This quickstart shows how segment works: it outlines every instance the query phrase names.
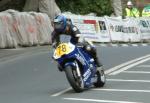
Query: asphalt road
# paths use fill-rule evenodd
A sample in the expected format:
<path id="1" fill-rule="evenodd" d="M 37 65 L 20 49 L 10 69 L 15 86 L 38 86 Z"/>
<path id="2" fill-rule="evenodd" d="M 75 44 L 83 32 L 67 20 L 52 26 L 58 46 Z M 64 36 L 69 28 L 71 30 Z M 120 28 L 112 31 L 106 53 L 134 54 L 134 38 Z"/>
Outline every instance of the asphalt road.
<path id="1" fill-rule="evenodd" d="M 97 46 L 98 53 L 102 63 L 104 64 L 105 70 L 107 73 L 107 80 L 106 85 L 102 88 L 92 88 L 81 93 L 75 93 L 70 87 L 66 79 L 65 74 L 58 71 L 56 65 L 51 58 L 52 54 L 52 50 L 48 45 L 43 47 L 39 47 L 18 49 L 17 50 L 13 49 L 9 50 L 0 50 L 0 103 L 71 103 L 93 103 L 97 102 L 102 103 L 149 103 L 150 91 L 150 46 L 141 46 L 135 47 L 131 46 L 127 47 L 103 47 Z"/>

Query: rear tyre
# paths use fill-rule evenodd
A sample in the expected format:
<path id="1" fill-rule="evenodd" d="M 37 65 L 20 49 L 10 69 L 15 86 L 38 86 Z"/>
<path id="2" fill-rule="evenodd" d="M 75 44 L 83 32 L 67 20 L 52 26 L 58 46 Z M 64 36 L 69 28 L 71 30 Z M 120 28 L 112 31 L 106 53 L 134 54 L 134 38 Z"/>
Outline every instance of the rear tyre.
<path id="1" fill-rule="evenodd" d="M 78 77 L 76 69 L 75 69 L 71 66 L 67 66 L 65 69 L 66 76 L 69 82 L 69 83 L 74 90 L 75 92 L 79 93 L 83 91 L 84 87 L 84 85 L 82 77 Z"/>
<path id="2" fill-rule="evenodd" d="M 105 74 L 103 69 L 99 70 L 98 69 L 96 73 L 97 81 L 96 83 L 94 83 L 95 88 L 96 87 L 103 87 L 105 85 L 106 79 Z"/>

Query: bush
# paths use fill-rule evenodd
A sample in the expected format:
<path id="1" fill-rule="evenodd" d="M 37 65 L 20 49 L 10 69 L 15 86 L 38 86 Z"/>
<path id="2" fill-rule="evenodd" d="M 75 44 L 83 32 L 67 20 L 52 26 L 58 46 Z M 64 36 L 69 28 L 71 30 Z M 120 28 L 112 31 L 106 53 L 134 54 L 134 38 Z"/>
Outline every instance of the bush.
<path id="1" fill-rule="evenodd" d="M 69 11 L 76 14 L 87 14 L 92 12 L 97 14 L 97 16 L 110 15 L 111 15 L 113 9 L 112 8 L 111 4 L 111 0 L 56 0 L 56 2 L 60 8 L 63 12 L 65 11 Z"/>
<path id="2" fill-rule="evenodd" d="M 3 5 L 1 5 L 0 10 L 1 11 L 3 11 L 9 9 L 14 9 L 20 11 L 22 11 L 23 7 L 24 7 L 25 3 L 26 0 L 9 0 L 8 2 Z"/>

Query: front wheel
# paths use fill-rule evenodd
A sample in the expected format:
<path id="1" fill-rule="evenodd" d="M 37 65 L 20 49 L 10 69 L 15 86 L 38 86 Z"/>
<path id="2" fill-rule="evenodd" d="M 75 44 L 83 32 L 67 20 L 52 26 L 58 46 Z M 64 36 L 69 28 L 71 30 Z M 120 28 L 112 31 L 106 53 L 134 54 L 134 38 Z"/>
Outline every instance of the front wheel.
<path id="1" fill-rule="evenodd" d="M 84 87 L 84 83 L 82 77 L 79 77 L 77 74 L 77 70 L 75 69 L 71 66 L 67 66 L 65 69 L 66 76 L 70 84 L 75 91 L 75 92 L 79 93 L 83 91 Z"/>
<path id="2" fill-rule="evenodd" d="M 94 83 L 95 88 L 96 87 L 103 87 L 106 81 L 105 73 L 104 72 L 103 68 L 99 70 L 98 69 L 96 73 L 97 81 L 96 83 Z"/>

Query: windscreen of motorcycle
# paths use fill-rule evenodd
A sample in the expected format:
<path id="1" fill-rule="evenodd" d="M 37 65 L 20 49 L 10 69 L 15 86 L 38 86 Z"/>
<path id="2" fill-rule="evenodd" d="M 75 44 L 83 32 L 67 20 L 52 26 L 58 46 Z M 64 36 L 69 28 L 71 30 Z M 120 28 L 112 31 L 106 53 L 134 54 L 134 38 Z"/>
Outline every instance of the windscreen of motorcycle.
<path id="1" fill-rule="evenodd" d="M 75 47 L 76 46 L 70 43 L 62 43 L 58 45 L 54 52 L 54 56 L 53 54 L 54 59 L 58 59 L 64 55 L 65 53 L 66 55 L 72 52 L 73 50 L 74 52 Z"/>

